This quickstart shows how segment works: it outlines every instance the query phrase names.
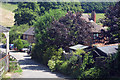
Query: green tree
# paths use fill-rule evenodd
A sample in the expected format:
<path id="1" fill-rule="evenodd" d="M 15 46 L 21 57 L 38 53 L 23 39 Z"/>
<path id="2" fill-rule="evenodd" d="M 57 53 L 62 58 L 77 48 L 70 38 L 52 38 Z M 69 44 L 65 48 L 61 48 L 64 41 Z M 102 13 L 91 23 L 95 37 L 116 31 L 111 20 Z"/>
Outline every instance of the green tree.
<path id="1" fill-rule="evenodd" d="M 94 10 L 98 13 L 104 13 L 107 7 L 108 8 L 110 6 L 116 5 L 115 4 L 115 2 L 81 2 L 82 9 L 83 9 L 85 13 L 91 13 L 92 11 L 93 10 Z"/>
<path id="2" fill-rule="evenodd" d="M 39 61 L 44 61 L 44 63 L 47 63 L 50 58 L 51 60 L 51 56 L 56 49 L 53 49 L 57 47 L 55 45 L 51 46 L 50 45 L 46 43 L 46 39 L 50 38 L 46 32 L 49 27 L 51 27 L 51 25 L 50 25 L 54 19 L 57 20 L 61 17 L 66 14 L 66 12 L 59 9 L 54 9 L 56 10 L 49 10 L 48 12 L 44 12 L 46 13 L 42 16 L 40 16 L 37 20 L 34 25 L 36 27 L 35 30 L 36 44 L 34 48 L 34 51 L 32 55 L 32 58 L 37 58 L 35 59 L 39 58 L 41 60 Z M 47 60 L 44 60 L 45 59 Z"/>
<path id="3" fill-rule="evenodd" d="M 22 24 L 24 25 L 16 26 L 16 25 L 11 28 L 9 33 L 10 35 L 9 34 L 10 39 L 10 43 L 13 43 L 14 40 L 18 39 L 19 35 L 22 39 L 22 34 L 31 27 L 27 24 Z"/>
<path id="4" fill-rule="evenodd" d="M 19 39 L 15 40 L 14 42 L 14 46 L 17 47 L 18 50 L 21 50 L 24 46 L 22 40 L 22 38 L 21 40 L 19 36 Z"/>
<path id="5" fill-rule="evenodd" d="M 29 2 L 25 2 L 23 3 L 19 3 L 18 5 L 18 9 L 17 9 L 13 12 L 15 12 L 15 17 L 14 15 L 15 20 L 15 24 L 18 25 L 22 24 L 26 24 L 26 23 L 30 25 L 33 25 L 33 22 L 38 15 L 39 17 L 39 14 L 38 14 L 40 11 L 38 4 L 35 2 L 31 2 L 27 3 Z"/>
<path id="6" fill-rule="evenodd" d="M 19 3 L 18 5 L 18 9 L 17 9 L 13 12 L 15 12 L 15 24 L 19 25 L 28 23 L 29 25 L 33 25 L 34 21 L 38 20 L 36 18 L 40 16 L 45 14 L 46 10 L 48 13 L 49 10 L 56 9 L 60 9 L 64 11 L 71 11 L 75 12 L 79 11 L 83 11 L 81 8 L 81 4 L 80 3 L 68 2 L 37 2 L 39 3 L 35 2 L 26 2 L 22 3 Z"/>

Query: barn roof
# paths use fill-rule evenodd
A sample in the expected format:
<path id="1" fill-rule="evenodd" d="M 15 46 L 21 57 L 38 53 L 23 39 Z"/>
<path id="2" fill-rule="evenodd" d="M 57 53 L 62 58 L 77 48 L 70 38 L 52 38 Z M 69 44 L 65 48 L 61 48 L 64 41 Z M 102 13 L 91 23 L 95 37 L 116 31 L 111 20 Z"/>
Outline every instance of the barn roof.
<path id="1" fill-rule="evenodd" d="M 5 27 L 0 25 L 0 32 L 9 32 L 9 29 Z"/>
<path id="2" fill-rule="evenodd" d="M 30 27 L 28 30 L 23 33 L 23 34 L 30 35 L 34 35 L 34 27 Z"/>

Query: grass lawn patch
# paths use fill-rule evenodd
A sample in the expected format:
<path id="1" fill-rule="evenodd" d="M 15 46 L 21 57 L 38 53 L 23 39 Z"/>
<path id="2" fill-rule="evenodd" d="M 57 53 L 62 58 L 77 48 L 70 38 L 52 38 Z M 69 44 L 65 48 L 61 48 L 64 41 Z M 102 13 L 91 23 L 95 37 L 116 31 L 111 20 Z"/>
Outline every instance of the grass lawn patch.
<path id="1" fill-rule="evenodd" d="M 14 20 L 14 16 L 13 9 L 14 11 L 17 7 L 17 3 L 16 5 L 12 4 L 4 3 L 0 3 L 0 25 L 7 27 L 12 27 L 14 24 L 15 18 Z"/>
<path id="2" fill-rule="evenodd" d="M 97 22 L 100 26 L 101 25 L 103 24 L 99 22 L 100 17 L 101 18 L 105 18 L 104 14 L 106 13 L 96 13 L 96 24 Z M 85 14 L 89 14 L 91 17 L 91 13 L 83 13 Z"/>
<path id="3" fill-rule="evenodd" d="M 18 5 L 17 7 L 17 4 L 4 3 L 2 3 L 1 6 L 1 8 L 3 8 L 10 11 L 15 11 L 13 10 L 17 9 Z"/>

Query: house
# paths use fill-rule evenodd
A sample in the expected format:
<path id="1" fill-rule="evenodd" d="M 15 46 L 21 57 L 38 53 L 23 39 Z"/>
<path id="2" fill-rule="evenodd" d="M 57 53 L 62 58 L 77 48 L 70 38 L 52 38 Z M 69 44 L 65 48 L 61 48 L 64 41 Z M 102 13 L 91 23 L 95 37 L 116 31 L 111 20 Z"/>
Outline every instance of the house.
<path id="1" fill-rule="evenodd" d="M 23 40 L 26 40 L 30 43 L 35 43 L 35 38 L 34 31 L 34 27 L 30 27 L 28 30 L 23 33 Z"/>
<path id="2" fill-rule="evenodd" d="M 96 15 L 95 11 L 92 11 L 91 16 L 87 14 L 82 14 L 81 18 L 83 18 L 86 22 L 90 22 L 88 23 L 90 24 L 94 27 L 91 28 L 91 34 L 93 35 L 92 38 L 93 42 L 91 43 L 96 45 L 97 44 L 105 44 L 109 43 L 109 39 L 106 35 L 107 28 L 97 24 L 96 21 Z"/>
<path id="3" fill-rule="evenodd" d="M 98 43 L 108 43 L 109 41 L 107 40 L 109 40 L 107 36 L 106 38 L 105 32 L 108 30 L 106 28 L 96 24 L 95 22 L 91 22 L 91 23 L 93 26 L 91 29 L 91 33 L 93 36 L 92 35 L 93 43 L 93 44 Z"/>

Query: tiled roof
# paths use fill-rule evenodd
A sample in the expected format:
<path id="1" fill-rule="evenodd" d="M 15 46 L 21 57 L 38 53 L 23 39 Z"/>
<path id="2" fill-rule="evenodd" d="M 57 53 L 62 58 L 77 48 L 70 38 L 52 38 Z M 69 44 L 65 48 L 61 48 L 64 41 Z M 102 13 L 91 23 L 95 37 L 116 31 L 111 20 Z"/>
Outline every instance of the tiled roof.
<path id="1" fill-rule="evenodd" d="M 5 27 L 0 25 L 0 32 L 9 32 L 9 29 Z"/>
<path id="2" fill-rule="evenodd" d="M 30 35 L 34 35 L 34 27 L 29 28 L 27 31 L 26 31 L 22 34 Z"/>
<path id="3" fill-rule="evenodd" d="M 106 31 L 106 28 L 103 27 L 99 25 L 93 21 L 93 22 L 90 23 L 94 26 L 91 28 L 92 33 L 93 32 L 101 32 L 102 29 Z"/>
<path id="4" fill-rule="evenodd" d="M 89 21 L 90 16 L 87 14 L 82 14 L 81 18 L 85 19 L 88 23 Z"/>

